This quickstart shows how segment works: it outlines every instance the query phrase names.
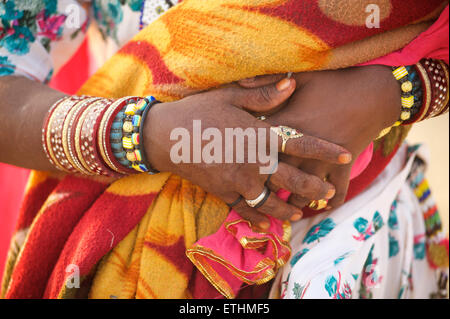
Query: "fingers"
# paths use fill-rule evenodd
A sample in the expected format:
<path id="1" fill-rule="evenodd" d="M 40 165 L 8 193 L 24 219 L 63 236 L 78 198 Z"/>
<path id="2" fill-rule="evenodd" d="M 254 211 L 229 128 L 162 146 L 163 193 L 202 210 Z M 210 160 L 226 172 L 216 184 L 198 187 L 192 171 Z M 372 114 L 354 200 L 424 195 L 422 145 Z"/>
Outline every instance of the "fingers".
<path id="1" fill-rule="evenodd" d="M 292 194 L 289 198 L 288 202 L 292 205 L 301 209 L 306 206 L 312 201 L 308 199 L 299 195 L 293 194 Z"/>
<path id="2" fill-rule="evenodd" d="M 328 202 L 329 207 L 335 208 L 343 204 L 345 200 L 349 186 L 351 169 L 351 165 L 347 165 L 345 166 L 336 168 L 333 172 L 329 174 L 329 179 L 328 177 L 329 182 L 333 184 L 336 189 L 336 193 L 333 199 Z"/>
<path id="3" fill-rule="evenodd" d="M 264 204 L 257 210 L 261 213 L 269 215 L 281 220 L 286 220 L 297 221 L 301 219 L 303 215 L 302 210 L 285 202 L 278 197 L 275 193 L 271 192 L 270 196 Z"/>
<path id="4" fill-rule="evenodd" d="M 275 74 L 273 75 L 266 75 L 249 78 L 238 81 L 239 85 L 246 88 L 254 88 L 267 85 L 276 83 L 280 81 L 287 76 L 285 75 L 287 74 Z"/>
<path id="5" fill-rule="evenodd" d="M 295 89 L 295 80 L 286 78 L 277 83 L 250 89 L 238 88 L 227 88 L 225 92 L 228 94 L 230 103 L 237 107 L 245 109 L 249 111 L 258 112 L 267 112 L 279 106 L 291 96 Z"/>
<path id="6" fill-rule="evenodd" d="M 260 213 L 270 215 L 276 218 L 283 220 L 288 220 L 294 221 L 298 220 L 303 216 L 303 212 L 299 209 L 295 207 L 290 205 L 277 197 L 275 193 L 271 192 L 269 196 L 262 206 L 256 209 Z M 252 200 L 258 197 L 262 193 L 264 189 L 264 185 L 260 185 L 258 186 L 252 186 L 242 190 L 240 192 L 244 198 L 248 200 Z"/>
<path id="7" fill-rule="evenodd" d="M 272 175 L 271 180 L 272 183 L 295 194 L 300 195 L 309 199 L 331 199 L 335 194 L 335 189 L 333 185 L 316 176 L 308 174 L 290 165 L 280 162 L 278 168 L 277 172 Z"/>
<path id="8" fill-rule="evenodd" d="M 259 213 L 256 209 L 253 208 L 248 206 L 245 202 L 246 201 L 243 201 L 237 205 L 233 208 L 240 216 L 249 221 L 252 225 L 257 227 L 263 230 L 267 230 L 270 226 L 270 222 L 268 218 L 263 214 Z"/>
<path id="9" fill-rule="evenodd" d="M 344 148 L 340 146 L 312 136 L 305 135 L 299 138 L 292 138 L 287 141 L 284 153 L 290 155 L 302 158 L 314 159 L 334 164 L 347 164 L 351 162 L 352 156 L 350 152 Z M 279 150 L 281 153 L 282 147 L 282 138 L 279 136 Z"/>

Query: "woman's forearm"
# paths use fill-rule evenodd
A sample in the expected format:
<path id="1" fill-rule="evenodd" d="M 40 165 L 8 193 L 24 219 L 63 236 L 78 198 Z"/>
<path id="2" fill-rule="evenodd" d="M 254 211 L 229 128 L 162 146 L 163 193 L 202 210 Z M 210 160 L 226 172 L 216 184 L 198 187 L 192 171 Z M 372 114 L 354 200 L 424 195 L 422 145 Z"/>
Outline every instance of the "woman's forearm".
<path id="1" fill-rule="evenodd" d="M 52 89 L 45 85 L 28 79 L 24 77 L 14 76 L 0 77 L 0 162 L 27 168 L 41 170 L 57 170 L 49 162 L 44 152 L 41 139 L 43 123 L 49 109 L 56 101 L 64 96 L 64 94 Z"/>

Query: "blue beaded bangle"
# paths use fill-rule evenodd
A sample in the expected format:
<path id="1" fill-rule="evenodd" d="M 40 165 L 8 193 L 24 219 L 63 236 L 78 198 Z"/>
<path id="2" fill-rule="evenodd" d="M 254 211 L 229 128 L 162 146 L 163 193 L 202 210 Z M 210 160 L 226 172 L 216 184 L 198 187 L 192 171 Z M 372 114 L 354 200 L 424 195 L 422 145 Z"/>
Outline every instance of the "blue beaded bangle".
<path id="1" fill-rule="evenodd" d="M 113 122 L 110 135 L 111 147 L 113 151 L 114 156 L 116 157 L 120 164 L 127 167 L 131 167 L 131 162 L 126 159 L 126 154 L 123 150 L 122 143 L 122 131 L 124 115 L 124 111 L 123 110 L 118 113 Z"/>
<path id="2" fill-rule="evenodd" d="M 118 114 L 114 120 L 110 134 L 111 146 L 114 156 L 122 165 L 140 172 L 148 172 L 151 174 L 160 173 L 152 169 L 145 157 L 145 153 L 142 146 L 143 145 L 142 136 L 143 121 L 148 111 L 155 103 L 159 103 L 154 97 L 150 96 L 149 97 L 137 100 L 130 100 L 127 104 Z"/>

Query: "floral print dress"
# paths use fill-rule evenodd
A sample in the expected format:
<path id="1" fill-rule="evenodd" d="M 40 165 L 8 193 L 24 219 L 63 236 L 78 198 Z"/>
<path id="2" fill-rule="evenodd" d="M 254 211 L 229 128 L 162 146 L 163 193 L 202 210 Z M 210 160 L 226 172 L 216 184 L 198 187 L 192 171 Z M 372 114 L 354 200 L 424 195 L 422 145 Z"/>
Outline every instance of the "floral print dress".
<path id="1" fill-rule="evenodd" d="M 293 223 L 291 244 L 293 255 L 289 263 L 279 273 L 272 288 L 271 297 L 299 299 L 316 298 L 332 299 L 369 298 L 447 298 L 448 260 L 448 240 L 443 232 L 439 214 L 424 175 L 427 155 L 423 147 L 408 147 L 405 143 L 382 174 L 361 194 L 335 210 Z"/>
<path id="2" fill-rule="evenodd" d="M 109 48 L 109 56 L 122 46 L 142 28 L 157 18 L 171 7 L 177 4 L 179 0 L 98 0 L 86 1 L 64 0 L 1 0 L 0 5 L 0 76 L 19 75 L 42 82 L 47 82 L 71 57 L 77 50 L 85 37 L 87 28 L 91 22 L 96 24 Z"/>

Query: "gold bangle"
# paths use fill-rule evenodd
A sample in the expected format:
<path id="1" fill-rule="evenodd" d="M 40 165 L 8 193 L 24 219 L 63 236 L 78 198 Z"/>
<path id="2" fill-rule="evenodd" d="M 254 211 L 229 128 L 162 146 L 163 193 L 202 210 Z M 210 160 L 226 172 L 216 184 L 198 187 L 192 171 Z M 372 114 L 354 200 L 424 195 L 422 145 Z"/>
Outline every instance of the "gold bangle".
<path id="1" fill-rule="evenodd" d="M 445 100 L 444 101 L 442 107 L 437 114 L 437 115 L 441 115 L 441 114 L 445 109 L 449 102 L 449 89 L 447 88 Z M 440 61 L 438 61 L 441 66 L 442 67 L 446 78 L 447 84 L 448 86 L 450 83 L 449 74 L 446 64 L 439 60 Z M 448 107 L 447 110 L 448 112 Z"/>
<path id="2" fill-rule="evenodd" d="M 90 171 L 85 169 L 83 165 L 79 162 L 78 156 L 74 156 L 71 146 L 71 139 L 70 137 L 72 133 L 72 128 L 73 124 L 78 112 L 82 111 L 84 107 L 100 98 L 88 98 L 76 103 L 72 108 L 66 118 L 63 127 L 63 131 L 62 140 L 63 148 L 67 158 L 72 165 L 73 166 L 82 173 L 88 175 L 93 175 Z"/>
<path id="3" fill-rule="evenodd" d="M 57 105 L 56 106 L 48 121 L 46 137 L 46 141 L 49 155 L 54 162 L 56 167 L 61 170 L 68 173 L 71 173 L 71 171 L 64 167 L 58 160 L 56 156 L 52 147 L 52 135 L 52 130 L 54 130 L 53 125 L 58 112 L 57 112 L 60 107 L 64 107 L 69 103 L 76 103 L 76 98 L 74 101 L 73 97 L 69 97 Z"/>
<path id="4" fill-rule="evenodd" d="M 75 147 L 76 153 L 78 158 L 85 170 L 89 171 L 89 175 L 96 175 L 96 172 L 90 168 L 88 164 L 86 162 L 83 156 L 80 143 L 81 139 L 81 132 L 83 124 L 86 118 L 89 111 L 93 106 L 94 108 L 96 104 L 103 101 L 104 100 L 100 98 L 100 99 L 96 101 L 91 104 L 85 109 L 82 112 L 78 121 L 75 131 Z"/>
<path id="5" fill-rule="evenodd" d="M 431 88 L 430 79 L 429 81 L 428 75 L 426 71 L 423 66 L 419 63 L 417 63 L 416 66 L 422 77 L 423 81 L 424 85 L 425 83 L 426 99 L 421 103 L 425 103 L 422 113 L 418 119 L 413 122 L 418 122 L 424 119 L 424 118 L 428 112 L 428 110 L 431 104 L 431 94 L 432 96 Z"/>

